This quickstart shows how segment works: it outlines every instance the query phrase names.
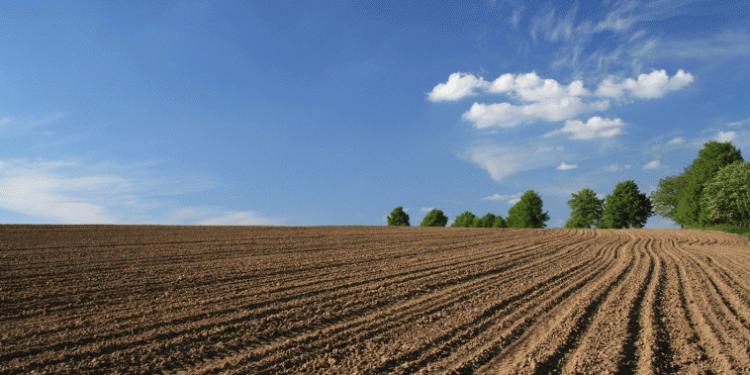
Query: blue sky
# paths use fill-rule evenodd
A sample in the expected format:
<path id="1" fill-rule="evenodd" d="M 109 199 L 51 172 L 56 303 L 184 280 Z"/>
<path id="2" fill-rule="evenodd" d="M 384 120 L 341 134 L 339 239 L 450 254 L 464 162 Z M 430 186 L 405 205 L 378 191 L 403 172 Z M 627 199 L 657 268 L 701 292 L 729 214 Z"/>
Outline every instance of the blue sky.
<path id="1" fill-rule="evenodd" d="M 750 156 L 750 3 L 682 1 L 528 2 L 499 0 L 449 3 L 421 2 L 4 2 L 0 8 L 0 223 L 51 223 L 278 224 L 282 225 L 383 224 L 385 216 L 396 204 L 405 206 L 416 224 L 428 208 L 439 207 L 451 217 L 468 208 L 479 215 L 489 211 L 505 215 L 514 198 L 529 188 L 540 192 L 551 215 L 550 226 L 562 226 L 568 215 L 567 200 L 571 192 L 587 186 L 605 196 L 619 180 L 635 179 L 643 191 L 651 191 L 660 177 L 681 172 L 707 139 L 730 140 Z M 649 226 L 669 226 L 670 222 L 654 217 Z"/>

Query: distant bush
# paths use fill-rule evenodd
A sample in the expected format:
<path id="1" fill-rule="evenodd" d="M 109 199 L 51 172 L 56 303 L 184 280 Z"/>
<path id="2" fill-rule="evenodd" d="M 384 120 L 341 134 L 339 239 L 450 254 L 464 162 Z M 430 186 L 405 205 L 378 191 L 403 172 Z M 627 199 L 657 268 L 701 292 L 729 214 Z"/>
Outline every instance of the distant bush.
<path id="1" fill-rule="evenodd" d="M 510 227 L 542 228 L 546 226 L 546 221 L 550 220 L 547 212 L 543 211 L 543 202 L 540 196 L 533 190 L 530 190 L 523 194 L 519 201 L 512 207 L 510 209 L 508 213 L 507 224 Z"/>
<path id="2" fill-rule="evenodd" d="M 595 192 L 589 188 L 585 188 L 576 193 L 572 193 L 568 204 L 571 209 L 571 218 L 566 222 L 565 226 L 569 228 L 590 228 L 593 226 L 598 226 L 602 216 L 603 210 L 603 200 L 598 198 Z"/>
<path id="3" fill-rule="evenodd" d="M 493 223 L 492 227 L 497 228 L 505 228 L 508 226 L 506 221 L 502 216 L 498 215 L 497 215 Z"/>
<path id="4" fill-rule="evenodd" d="M 445 227 L 448 221 L 448 217 L 441 210 L 437 209 L 431 209 L 428 213 L 423 219 L 420 226 L 425 227 Z"/>
<path id="5" fill-rule="evenodd" d="M 465 211 L 457 216 L 451 226 L 454 227 L 475 227 L 477 219 L 475 215 L 469 211 Z"/>
<path id="6" fill-rule="evenodd" d="M 721 168 L 718 172 L 704 187 L 701 205 L 704 211 L 705 220 L 712 224 L 725 224 L 747 228 L 750 227 L 750 163 L 744 162 L 736 162 Z"/>
<path id="7" fill-rule="evenodd" d="M 608 228 L 642 228 L 653 213 L 651 202 L 648 197 L 640 192 L 636 183 L 632 179 L 618 183 L 612 193 L 605 198 L 605 201 L 601 227 Z"/>
<path id="8" fill-rule="evenodd" d="M 409 215 L 404 211 L 402 206 L 398 206 L 391 211 L 387 218 L 387 222 L 388 226 L 410 226 L 409 219 Z"/>

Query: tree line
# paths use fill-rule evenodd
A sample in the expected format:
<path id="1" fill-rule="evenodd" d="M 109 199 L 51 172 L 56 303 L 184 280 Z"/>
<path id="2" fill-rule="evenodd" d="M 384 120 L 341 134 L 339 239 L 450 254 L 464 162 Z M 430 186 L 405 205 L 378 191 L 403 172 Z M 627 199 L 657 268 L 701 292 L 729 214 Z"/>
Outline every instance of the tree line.
<path id="1" fill-rule="evenodd" d="M 712 141 L 705 144 L 694 161 L 679 175 L 661 179 L 656 190 L 649 196 L 641 192 L 634 180 L 628 180 L 618 183 L 610 194 L 601 200 L 591 188 L 584 188 L 572 194 L 568 204 L 572 213 L 564 226 L 571 228 L 642 228 L 654 213 L 671 219 L 682 226 L 693 227 L 702 227 L 719 224 L 750 228 L 750 164 L 743 160 L 740 151 L 730 143 Z M 507 218 L 489 212 L 480 218 L 469 211 L 461 212 L 452 222 L 451 227 L 472 227 L 495 228 L 513 227 L 544 228 L 549 218 L 548 212 L 544 211 L 542 198 L 534 190 L 529 190 L 509 209 Z M 419 224 L 424 227 L 445 227 L 449 220 L 441 209 L 431 209 Z M 409 216 L 402 207 L 396 207 L 386 219 L 389 226 L 410 226 Z"/>
<path id="2" fill-rule="evenodd" d="M 494 228 L 517 227 L 544 227 L 549 217 L 548 213 L 543 210 L 543 202 L 540 196 L 533 190 L 529 190 L 521 196 L 520 200 L 509 210 L 507 218 L 489 212 L 483 216 L 479 217 L 469 211 L 464 211 L 453 220 L 451 227 L 475 227 Z M 448 222 L 448 218 L 441 209 L 431 209 L 419 225 L 425 227 L 445 227 Z M 393 209 L 386 219 L 389 226 L 410 226 L 409 216 L 404 210 L 402 206 Z"/>

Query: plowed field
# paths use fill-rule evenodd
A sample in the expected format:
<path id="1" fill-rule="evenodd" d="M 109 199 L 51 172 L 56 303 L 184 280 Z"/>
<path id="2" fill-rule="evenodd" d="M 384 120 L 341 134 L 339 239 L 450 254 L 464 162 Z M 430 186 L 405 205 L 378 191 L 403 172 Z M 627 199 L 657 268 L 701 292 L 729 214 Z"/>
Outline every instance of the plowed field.
<path id="1" fill-rule="evenodd" d="M 128 226 L 0 226 L 0 373 L 152 373 L 156 372 L 219 373 L 409 373 L 413 372 L 504 373 L 750 373 L 750 246 L 739 236 L 701 231 L 520 229 L 148 227 Z"/>

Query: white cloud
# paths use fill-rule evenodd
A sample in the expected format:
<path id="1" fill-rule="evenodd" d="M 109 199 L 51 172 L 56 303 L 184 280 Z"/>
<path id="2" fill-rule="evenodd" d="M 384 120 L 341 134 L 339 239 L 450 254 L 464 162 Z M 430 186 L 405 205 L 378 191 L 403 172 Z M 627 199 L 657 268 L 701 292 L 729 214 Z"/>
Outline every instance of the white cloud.
<path id="1" fill-rule="evenodd" d="M 529 102 L 536 102 L 563 98 L 572 96 L 573 97 L 588 95 L 590 93 L 585 88 L 582 81 L 578 80 L 574 80 L 567 86 L 562 85 L 553 79 L 543 79 L 534 72 L 516 75 L 509 73 L 501 75 L 490 84 L 487 91 L 491 93 L 512 93 L 520 99 Z"/>
<path id="2" fill-rule="evenodd" d="M 420 211 L 423 212 L 429 212 L 433 210 L 435 208 L 433 207 L 424 207 L 420 208 Z"/>
<path id="3" fill-rule="evenodd" d="M 39 162 L 15 161 L 3 161 L 0 165 L 0 208 L 31 217 L 51 222 L 71 224 L 78 223 L 113 223 L 118 221 L 103 203 L 92 199 L 121 189 L 126 182 L 120 177 L 109 175 L 73 175 L 62 173 L 52 166 Z"/>
<path id="4" fill-rule="evenodd" d="M 523 194 L 522 192 L 511 194 L 500 194 L 496 193 L 482 198 L 482 200 L 495 201 L 504 201 L 510 204 L 514 204 L 518 202 Z"/>
<path id="5" fill-rule="evenodd" d="M 685 143 L 685 139 L 682 137 L 677 137 L 673 138 L 666 143 L 669 145 L 680 145 Z"/>
<path id="6" fill-rule="evenodd" d="M 729 142 L 733 141 L 736 137 L 737 133 L 733 131 L 719 131 L 715 137 L 715 140 L 719 142 Z"/>
<path id="7" fill-rule="evenodd" d="M 629 169 L 631 168 L 631 164 L 627 164 L 623 166 L 622 167 L 616 164 L 611 164 L 604 167 L 604 171 L 609 172 L 616 172 Z"/>
<path id="8" fill-rule="evenodd" d="M 447 82 L 437 84 L 428 95 L 428 100 L 435 102 L 446 101 L 455 101 L 470 96 L 476 95 L 477 91 L 488 87 L 489 83 L 482 78 L 469 73 L 456 72 L 449 75 Z"/>
<path id="9" fill-rule="evenodd" d="M 522 172 L 556 164 L 559 159 L 562 150 L 558 148 L 540 147 L 535 150 L 531 150 L 527 147 L 496 145 L 497 144 L 485 144 L 469 148 L 465 156 L 468 160 L 474 163 L 489 173 L 491 178 L 496 181 L 500 181 L 509 176 Z"/>
<path id="10" fill-rule="evenodd" d="M 564 98 L 521 105 L 506 103 L 484 104 L 474 103 L 468 111 L 463 114 L 463 119 L 472 122 L 476 128 L 480 129 L 497 127 L 502 128 L 514 127 L 522 123 L 541 120 L 554 122 L 571 118 L 583 113 L 606 110 L 609 106 L 608 101 L 599 101 L 587 103 L 576 97 L 564 97 Z"/>
<path id="11" fill-rule="evenodd" d="M 602 81 L 593 95 L 585 86 L 582 80 L 576 80 L 564 85 L 553 79 L 543 79 L 534 72 L 520 74 L 504 73 L 490 83 L 472 74 L 464 73 L 452 73 L 447 82 L 436 85 L 427 97 L 432 101 L 445 101 L 456 100 L 481 93 L 504 94 L 515 100 L 511 102 L 486 103 L 474 102 L 468 110 L 463 113 L 462 118 L 480 129 L 495 128 L 512 128 L 524 123 L 540 121 L 555 122 L 573 119 L 582 114 L 607 110 L 610 106 L 609 98 L 621 98 L 630 97 L 644 99 L 658 98 L 669 92 L 684 88 L 694 80 L 691 74 L 679 69 L 671 78 L 664 70 L 655 70 L 650 73 L 639 75 L 636 79 L 630 78 L 618 81 L 608 78 Z M 620 134 L 620 130 L 612 130 L 613 136 Z"/>
<path id="12" fill-rule="evenodd" d="M 727 126 L 732 127 L 741 127 L 745 126 L 750 125 L 750 118 L 749 118 L 741 120 L 735 121 L 734 121 L 727 123 Z"/>
<path id="13" fill-rule="evenodd" d="M 177 183 L 160 181 L 144 172 L 144 164 L 124 166 L 107 163 L 86 163 L 73 160 L 0 160 L 0 209 L 23 215 L 24 219 L 13 219 L 22 222 L 75 224 L 134 223 L 191 224 L 204 222 L 218 224 L 274 224 L 278 223 L 261 216 L 252 211 L 228 211 L 217 208 L 173 208 L 173 204 L 169 202 L 169 197 L 179 197 L 194 188 L 203 189 L 210 185 L 199 179 L 182 180 Z M 138 174 L 133 174 L 132 168 L 139 170 Z M 186 190 L 183 186 L 191 186 Z"/>
<path id="14" fill-rule="evenodd" d="M 621 134 L 624 123 L 621 119 L 617 118 L 612 119 L 593 116 L 585 122 L 578 120 L 567 120 L 563 128 L 545 134 L 547 137 L 559 134 L 568 134 L 570 139 L 581 140 L 589 140 L 599 138 L 611 138 Z"/>
<path id="15" fill-rule="evenodd" d="M 655 70 L 647 74 L 640 74 L 636 79 L 630 78 L 619 81 L 609 78 L 602 81 L 595 94 L 602 97 L 620 98 L 629 95 L 637 98 L 646 99 L 660 98 L 670 92 L 682 89 L 694 81 L 692 74 L 686 72 L 681 69 L 670 78 L 664 69 L 660 70 Z"/>
<path id="16" fill-rule="evenodd" d="M 578 167 L 577 164 L 570 164 L 563 162 L 559 164 L 556 169 L 561 171 L 565 171 L 575 169 Z"/>
<path id="17" fill-rule="evenodd" d="M 227 212 L 219 215 L 206 218 L 194 222 L 194 224 L 201 225 L 278 225 L 277 221 L 263 217 L 252 211 L 234 211 L 232 212 Z"/>
<path id="18" fill-rule="evenodd" d="M 643 166 L 643 169 L 646 170 L 654 170 L 660 168 L 661 166 L 660 160 L 652 160 Z"/>

